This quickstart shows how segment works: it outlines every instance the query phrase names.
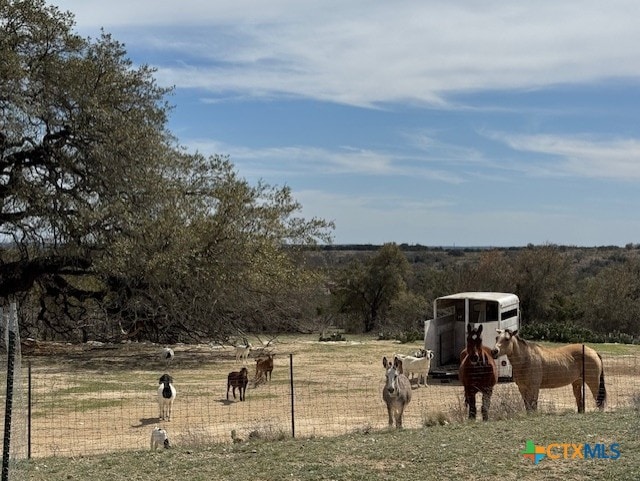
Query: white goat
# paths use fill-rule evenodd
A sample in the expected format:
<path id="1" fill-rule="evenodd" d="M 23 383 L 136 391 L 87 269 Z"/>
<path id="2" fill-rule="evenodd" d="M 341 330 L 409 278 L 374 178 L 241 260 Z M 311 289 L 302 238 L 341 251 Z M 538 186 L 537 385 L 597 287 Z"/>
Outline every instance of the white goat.
<path id="1" fill-rule="evenodd" d="M 241 358 L 243 364 L 247 364 L 247 361 L 250 351 L 253 347 L 251 343 L 248 342 L 244 345 L 235 345 L 235 357 L 237 363 Z"/>
<path id="2" fill-rule="evenodd" d="M 427 379 L 430 368 L 431 359 L 435 356 L 431 350 L 425 350 L 425 357 L 420 357 L 397 354 L 393 355 L 402 361 L 403 372 L 407 377 L 411 372 L 411 379 L 414 379 L 414 374 L 418 376 L 418 386 L 420 383 L 420 377 L 424 379 L 424 386 L 427 386 Z"/>
<path id="3" fill-rule="evenodd" d="M 425 357 L 428 355 L 428 351 L 423 348 L 421 348 L 411 353 L 410 355 L 418 358 Z"/>
<path id="4" fill-rule="evenodd" d="M 172 409 L 172 406 L 176 396 L 176 390 L 172 384 L 173 380 L 169 374 L 163 374 L 160 378 L 159 383 L 160 383 L 157 391 L 158 395 L 159 415 L 160 420 L 165 420 L 170 421 Z"/>
<path id="5" fill-rule="evenodd" d="M 163 348 L 161 354 L 161 358 L 165 363 L 166 366 L 168 366 L 174 358 L 174 350 L 168 347 L 164 347 L 166 348 Z"/>
<path id="6" fill-rule="evenodd" d="M 155 426 L 151 433 L 151 440 L 150 444 L 151 450 L 155 450 L 162 445 L 165 449 L 170 448 L 170 442 L 166 430 Z"/>

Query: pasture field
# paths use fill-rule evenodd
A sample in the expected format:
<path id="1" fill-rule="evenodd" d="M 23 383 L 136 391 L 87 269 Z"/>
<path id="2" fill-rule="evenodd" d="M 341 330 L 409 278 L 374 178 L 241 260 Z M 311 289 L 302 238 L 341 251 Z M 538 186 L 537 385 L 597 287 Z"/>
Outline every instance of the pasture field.
<path id="1" fill-rule="evenodd" d="M 278 441 L 258 440 L 234 444 L 213 444 L 158 451 L 140 450 L 95 456 L 70 458 L 56 457 L 35 459 L 20 467 L 16 478 L 37 481 L 78 480 L 107 481 L 152 480 L 156 479 L 200 481 L 249 479 L 253 481 L 309 481 L 324 480 L 365 481 L 450 480 L 473 481 L 481 479 L 492 479 L 504 481 L 540 480 L 577 481 L 602 479 L 614 481 L 634 481 L 640 479 L 640 413 L 629 408 L 618 412 L 575 414 L 546 414 L 522 415 L 500 421 L 458 423 L 413 429 L 360 432 L 331 438 L 291 439 Z M 544 459 L 535 465 L 521 454 L 528 439 L 541 446 L 556 442 L 579 443 L 620 443 L 619 459 Z"/>
<path id="2" fill-rule="evenodd" d="M 611 479 L 640 479 L 620 477 L 628 459 L 640 467 L 638 412 L 634 411 L 640 404 L 640 346 L 594 345 L 604 358 L 609 399 L 606 413 L 595 413 L 593 398 L 587 395 L 587 415 L 578 416 L 570 387 L 542 391 L 539 415 L 526 416 L 514 383 L 497 385 L 488 423 L 465 421 L 461 386 L 456 382 L 443 383 L 429 378 L 429 387 L 413 386 L 413 399 L 405 413 L 405 429 L 402 433 L 386 432 L 387 416 L 381 393 L 384 377 L 381 357 L 410 352 L 421 346 L 347 335 L 348 342 L 319 343 L 316 336 L 278 336 L 273 349 L 276 355 L 272 382 L 249 386 L 245 402 L 226 401 L 226 373 L 240 368 L 231 348 L 216 348 L 206 345 L 176 345 L 174 362 L 167 367 L 159 358 L 160 346 L 151 344 L 93 345 L 69 345 L 42 343 L 24 356 L 23 365 L 31 363 L 33 383 L 32 460 L 26 464 L 27 479 L 153 479 L 154 463 L 167 464 L 172 472 L 162 479 L 237 479 L 235 463 L 249 464 L 252 479 L 407 479 L 417 468 L 424 479 L 476 479 L 465 470 L 486 468 L 485 474 L 510 479 L 519 479 L 518 468 L 540 476 L 544 466 L 529 467 L 518 454 L 527 438 L 539 444 L 554 442 L 620 442 L 623 452 L 619 460 L 583 460 L 600 474 L 613 473 Z M 178 393 L 171 422 L 159 422 L 156 401 L 157 380 L 164 371 L 172 373 Z M 149 454 L 149 434 L 155 425 L 166 427 L 174 446 L 172 450 Z M 558 477 L 530 479 L 587 479 L 585 470 L 566 460 L 553 465 Z M 290 354 L 293 361 L 295 438 L 291 440 Z M 445 476 L 435 462 L 449 466 L 452 477 Z M 254 373 L 256 352 L 249 361 L 250 376 Z M 566 477 L 576 469 L 586 477 Z M 97 466 L 110 474 L 101 478 Z M 387 464 L 395 459 L 400 463 L 393 468 Z M 118 466 L 125 471 L 118 478 Z"/>

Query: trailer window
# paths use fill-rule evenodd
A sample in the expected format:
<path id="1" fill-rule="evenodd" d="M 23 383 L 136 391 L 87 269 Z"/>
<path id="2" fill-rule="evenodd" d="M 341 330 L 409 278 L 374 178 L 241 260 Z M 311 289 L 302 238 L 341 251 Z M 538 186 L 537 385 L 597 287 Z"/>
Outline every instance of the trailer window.
<path id="1" fill-rule="evenodd" d="M 493 322 L 498 321 L 498 303 L 494 302 L 489 302 L 488 304 L 487 302 L 487 307 L 486 318 L 487 322 Z"/>
<path id="2" fill-rule="evenodd" d="M 470 303 L 471 308 L 470 321 L 476 323 L 493 322 L 498 321 L 498 305 L 496 302 L 486 301 L 474 301 Z"/>
<path id="3" fill-rule="evenodd" d="M 503 312 L 502 315 L 502 320 L 508 319 L 513 317 L 517 317 L 518 313 L 518 312 L 517 308 L 507 311 Z"/>

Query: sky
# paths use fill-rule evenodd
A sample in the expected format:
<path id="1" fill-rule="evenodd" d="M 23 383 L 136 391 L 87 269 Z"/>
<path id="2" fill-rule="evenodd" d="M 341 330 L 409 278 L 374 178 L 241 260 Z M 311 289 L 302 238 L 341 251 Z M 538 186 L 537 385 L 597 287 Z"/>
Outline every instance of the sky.
<path id="1" fill-rule="evenodd" d="M 290 188 L 305 218 L 319 217 L 335 223 L 334 244 L 380 244 L 388 242 L 441 246 L 515 246 L 550 244 L 588 246 L 640 244 L 640 27 L 640 3 L 636 0 L 540 0 L 533 2 L 458 0 L 339 0 L 179 0 L 53 0 L 48 2 L 75 14 L 77 33 L 97 39 L 102 29 L 123 43 L 132 62 L 155 67 L 158 84 L 175 88 L 168 100 L 173 106 L 168 127 L 190 152 L 228 155 L 240 176 L 250 182 Z"/>

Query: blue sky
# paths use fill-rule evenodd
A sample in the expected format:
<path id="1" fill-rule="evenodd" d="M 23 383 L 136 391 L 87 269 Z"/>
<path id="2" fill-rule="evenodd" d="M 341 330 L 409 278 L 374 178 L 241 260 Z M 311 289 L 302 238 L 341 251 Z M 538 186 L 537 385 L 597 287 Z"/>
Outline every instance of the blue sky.
<path id="1" fill-rule="evenodd" d="M 550 243 L 583 246 L 640 244 L 640 27 L 640 3 L 635 0 L 518 2 L 462 0 L 421 1 L 189 0 L 56 0 L 49 2 L 75 14 L 78 33 L 96 38 L 102 28 L 125 44 L 129 57 L 136 63 L 155 66 L 160 85 L 175 86 L 169 127 L 183 145 L 195 152 L 229 155 L 239 174 L 253 184 L 260 180 L 276 186 L 289 185 L 305 216 L 335 221 L 334 242 L 339 244 L 392 242 L 438 246 L 515 246 Z"/>

